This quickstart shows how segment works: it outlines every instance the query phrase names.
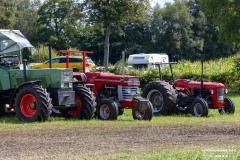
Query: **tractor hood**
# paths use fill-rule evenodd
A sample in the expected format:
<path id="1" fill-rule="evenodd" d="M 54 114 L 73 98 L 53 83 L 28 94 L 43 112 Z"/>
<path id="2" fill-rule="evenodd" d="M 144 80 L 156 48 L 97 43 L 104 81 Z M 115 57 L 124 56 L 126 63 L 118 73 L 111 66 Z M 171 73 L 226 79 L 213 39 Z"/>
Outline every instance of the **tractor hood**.
<path id="1" fill-rule="evenodd" d="M 89 83 L 104 82 L 106 84 L 120 85 L 127 86 L 129 85 L 138 86 L 140 85 L 140 78 L 135 76 L 121 75 L 117 75 L 112 73 L 104 72 L 88 72 L 84 73 L 86 74 Z"/>
<path id="2" fill-rule="evenodd" d="M 189 90 L 192 89 L 200 89 L 201 87 L 201 82 L 194 81 L 187 79 L 179 79 L 175 81 L 174 84 L 176 87 L 181 88 L 185 88 Z M 225 85 L 221 83 L 213 82 L 204 82 L 203 85 L 203 89 L 206 90 L 213 90 L 215 88 L 225 88 Z"/>
<path id="3" fill-rule="evenodd" d="M 24 36 L 19 30 L 4 30 L 0 29 L 0 55 L 2 54 L 6 54 L 18 51 L 20 51 L 24 48 L 28 48 L 30 49 L 32 54 L 35 52 L 35 49 L 31 44 Z"/>

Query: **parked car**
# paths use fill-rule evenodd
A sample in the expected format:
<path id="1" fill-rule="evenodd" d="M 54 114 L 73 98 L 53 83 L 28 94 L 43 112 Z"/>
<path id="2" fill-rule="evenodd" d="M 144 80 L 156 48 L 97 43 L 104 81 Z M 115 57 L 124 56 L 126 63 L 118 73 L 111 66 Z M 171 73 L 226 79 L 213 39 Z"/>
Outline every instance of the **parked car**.
<path id="1" fill-rule="evenodd" d="M 70 56 L 69 59 L 69 68 L 72 68 L 74 72 L 82 71 L 82 67 L 83 63 L 82 56 Z M 52 61 L 52 68 L 66 68 L 66 56 L 59 56 L 61 57 L 53 58 Z M 96 65 L 95 64 L 90 57 L 86 57 L 86 65 L 90 71 L 96 70 L 95 69 Z M 49 61 L 44 62 L 46 63 L 41 63 L 32 65 L 31 68 L 34 69 L 45 68 L 49 68 Z"/>

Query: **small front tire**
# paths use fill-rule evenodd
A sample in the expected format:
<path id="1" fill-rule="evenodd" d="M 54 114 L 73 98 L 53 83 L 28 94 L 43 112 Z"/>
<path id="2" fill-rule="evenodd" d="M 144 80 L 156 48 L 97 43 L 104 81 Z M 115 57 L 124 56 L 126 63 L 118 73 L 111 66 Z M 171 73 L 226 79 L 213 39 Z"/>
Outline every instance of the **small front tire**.
<path id="1" fill-rule="evenodd" d="M 194 100 L 191 106 L 191 111 L 193 116 L 200 117 L 205 117 L 209 114 L 208 113 L 209 108 L 207 102 L 202 98 L 198 98 Z"/>
<path id="2" fill-rule="evenodd" d="M 224 106 L 218 110 L 220 114 L 234 114 L 235 112 L 235 105 L 233 101 L 229 98 L 224 98 Z"/>
<path id="3" fill-rule="evenodd" d="M 112 100 L 105 99 L 101 100 L 97 107 L 97 112 L 96 110 L 98 118 L 102 120 L 116 120 L 118 116 L 118 108 L 117 104 Z"/>

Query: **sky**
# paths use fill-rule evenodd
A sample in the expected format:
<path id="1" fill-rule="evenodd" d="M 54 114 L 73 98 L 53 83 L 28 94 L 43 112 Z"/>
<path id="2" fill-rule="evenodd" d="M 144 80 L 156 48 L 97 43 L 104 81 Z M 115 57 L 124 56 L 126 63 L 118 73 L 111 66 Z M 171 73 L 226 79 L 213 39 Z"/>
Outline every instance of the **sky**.
<path id="1" fill-rule="evenodd" d="M 164 4 L 167 2 L 172 3 L 175 1 L 173 0 L 150 0 L 151 6 L 154 7 L 157 2 L 160 6 L 160 7 L 164 7 Z"/>
<path id="2" fill-rule="evenodd" d="M 173 0 L 150 0 L 151 6 L 154 7 L 156 3 L 159 3 L 160 7 L 164 7 L 164 4 L 167 2 L 173 3 L 175 1 Z M 45 0 L 41 0 L 42 2 Z"/>

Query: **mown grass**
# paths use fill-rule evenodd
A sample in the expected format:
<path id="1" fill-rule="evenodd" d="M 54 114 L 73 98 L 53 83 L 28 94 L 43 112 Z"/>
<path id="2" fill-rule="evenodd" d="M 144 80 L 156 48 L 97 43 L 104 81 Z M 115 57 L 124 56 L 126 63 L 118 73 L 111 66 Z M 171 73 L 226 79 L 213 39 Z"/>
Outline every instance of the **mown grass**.
<path id="1" fill-rule="evenodd" d="M 167 150 L 160 150 L 154 151 L 154 150 L 150 153 L 140 152 L 136 153 L 132 152 L 125 152 L 108 155 L 108 154 L 103 155 L 99 158 L 97 158 L 93 156 L 87 158 L 93 159 L 97 159 L 114 160 L 118 159 L 119 160 L 126 160 L 124 159 L 133 160 L 239 160 L 240 158 L 240 150 L 238 149 L 232 148 L 226 149 L 222 149 L 218 148 L 220 149 L 187 149 Z M 75 160 L 75 159 L 67 159 L 70 160 Z M 76 159 L 77 160 L 81 158 L 76 158 Z"/>
<path id="2" fill-rule="evenodd" d="M 42 132 L 46 130 L 72 129 L 76 127 L 89 128 L 104 128 L 108 127 L 112 128 L 117 127 L 127 127 L 152 126 L 161 126 L 166 128 L 171 127 L 185 125 L 194 125 L 209 126 L 207 125 L 216 126 L 220 126 L 225 125 L 229 126 L 240 125 L 240 93 L 232 93 L 228 95 L 234 102 L 236 109 L 235 114 L 231 115 L 220 115 L 217 110 L 210 110 L 208 117 L 194 117 L 190 114 L 175 115 L 169 116 L 156 116 L 150 121 L 134 121 L 131 114 L 131 110 L 126 109 L 123 115 L 118 117 L 118 120 L 114 121 L 103 121 L 95 119 L 89 121 L 71 120 L 67 120 L 63 118 L 59 117 L 50 117 L 48 121 L 43 123 L 28 123 L 20 122 L 16 117 L 0 118 L 0 136 L 6 134 L 12 133 L 29 132 Z M 136 151 L 130 151 L 126 148 L 126 152 L 121 151 L 108 154 L 100 155 L 91 157 L 86 157 L 85 159 L 138 159 L 142 160 L 145 159 L 167 159 L 171 160 L 180 159 L 197 159 L 201 160 L 210 159 L 240 159 L 240 148 L 229 144 L 229 148 L 221 148 L 221 146 L 217 146 L 214 148 L 205 148 L 205 149 L 194 147 L 196 148 L 188 148 L 170 149 L 164 150 L 157 148 L 153 148 L 144 150 Z M 81 157 L 75 159 L 82 159 L 85 157 L 82 157 Z"/>

